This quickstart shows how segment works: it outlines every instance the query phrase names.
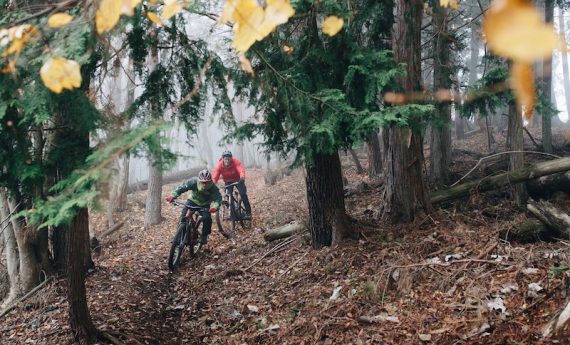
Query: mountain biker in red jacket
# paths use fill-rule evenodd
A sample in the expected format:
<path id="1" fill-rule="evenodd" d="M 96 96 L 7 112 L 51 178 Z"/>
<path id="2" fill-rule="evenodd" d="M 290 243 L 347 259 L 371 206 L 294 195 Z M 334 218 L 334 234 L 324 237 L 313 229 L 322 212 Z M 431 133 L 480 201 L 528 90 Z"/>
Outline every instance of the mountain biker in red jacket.
<path id="1" fill-rule="evenodd" d="M 220 174 L 226 186 L 235 182 L 239 182 L 236 186 L 240 194 L 243 201 L 246 212 L 245 219 L 251 219 L 251 206 L 247 194 L 247 189 L 245 183 L 245 170 L 241 163 L 237 158 L 233 158 L 231 151 L 224 151 L 218 163 L 213 171 L 212 176 L 213 182 L 217 184 Z M 233 185 L 229 189 L 229 193 L 233 192 Z"/>
<path id="2" fill-rule="evenodd" d="M 212 220 L 210 213 L 214 213 L 218 210 L 222 200 L 222 197 L 218 188 L 215 184 L 212 183 L 212 175 L 206 168 L 205 170 L 200 171 L 197 178 L 195 177 L 186 181 L 176 188 L 166 199 L 167 202 L 172 203 L 178 196 L 187 191 L 191 191 L 186 204 L 192 206 L 196 206 L 206 208 L 210 206 L 209 210 L 203 211 L 200 212 L 203 224 L 203 228 L 201 242 L 203 244 L 207 244 L 207 238 L 211 231 Z M 183 207 L 179 221 L 183 222 L 189 207 Z"/>

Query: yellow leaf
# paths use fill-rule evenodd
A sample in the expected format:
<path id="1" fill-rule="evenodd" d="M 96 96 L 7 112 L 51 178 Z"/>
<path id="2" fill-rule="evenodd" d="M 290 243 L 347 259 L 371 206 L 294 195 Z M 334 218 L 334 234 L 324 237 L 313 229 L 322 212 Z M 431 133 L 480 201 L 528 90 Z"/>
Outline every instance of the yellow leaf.
<path id="1" fill-rule="evenodd" d="M 119 20 L 121 12 L 122 6 L 122 1 L 114 0 L 102 0 L 100 4 L 99 8 L 96 13 L 96 28 L 98 33 L 101 34 L 112 29 L 116 25 Z"/>
<path id="2" fill-rule="evenodd" d="M 152 12 L 147 12 L 147 17 L 154 23 L 158 25 L 163 25 L 163 23 L 160 17 L 156 14 Z"/>
<path id="3" fill-rule="evenodd" d="M 293 8 L 291 6 L 289 0 L 267 0 L 267 5 L 264 11 L 264 18 L 262 26 L 260 29 L 260 34 L 264 37 L 270 33 L 279 25 L 287 22 L 289 18 L 295 13 Z"/>
<path id="4" fill-rule="evenodd" d="M 322 24 L 322 29 L 324 33 L 330 36 L 334 36 L 335 35 L 340 31 L 343 26 L 343 19 L 335 16 L 328 16 Z"/>
<path id="5" fill-rule="evenodd" d="M 250 61 L 246 58 L 244 54 L 240 52 L 238 55 L 240 63 L 241 69 L 248 74 L 253 76 L 254 74 L 254 72 Z"/>
<path id="6" fill-rule="evenodd" d="M 164 6 L 162 14 L 163 19 L 169 19 L 184 8 L 183 7 L 182 5 L 176 2 L 174 2 Z"/>
<path id="7" fill-rule="evenodd" d="M 456 0 L 440 0 L 440 5 L 443 7 L 447 7 L 451 5 L 452 8 L 456 10 L 458 9 L 458 4 Z"/>
<path id="8" fill-rule="evenodd" d="M 255 41 L 262 39 L 263 37 L 258 30 L 262 25 L 264 18 L 264 11 L 256 0 L 240 0 L 238 5 L 235 9 L 233 16 L 235 35 L 233 46 L 236 50 L 243 52 L 247 51 Z"/>
<path id="9" fill-rule="evenodd" d="M 522 108 L 524 117 L 528 120 L 532 118 L 535 102 L 535 86 L 532 65 L 528 63 L 520 62 L 515 61 L 511 66 L 510 75 L 510 84 L 516 97 L 518 106 Z"/>
<path id="10" fill-rule="evenodd" d="M 220 22 L 225 23 L 229 21 L 233 21 L 235 34 L 233 46 L 238 51 L 245 52 L 255 42 L 262 39 L 274 30 L 276 26 L 286 22 L 294 14 L 294 10 L 290 4 L 290 0 L 267 0 L 265 8 L 261 7 L 257 0 L 226 0 L 223 12 L 219 20 Z"/>
<path id="11" fill-rule="evenodd" d="M 81 83 L 81 78 L 80 67 L 77 62 L 60 57 L 53 58 L 45 63 L 40 70 L 40 76 L 44 84 L 52 91 L 59 94 L 63 89 L 72 89 L 80 87 Z"/>
<path id="12" fill-rule="evenodd" d="M 558 47 L 560 40 L 551 25 L 545 25 L 539 12 L 530 3 L 520 0 L 503 0 L 501 1 L 494 1 L 485 18 L 482 29 L 488 45 L 493 52 L 497 55 L 519 61 L 531 63 L 536 60 L 550 57 L 554 48 Z"/>
<path id="13" fill-rule="evenodd" d="M 71 22 L 73 18 L 74 17 L 66 13 L 57 13 L 52 15 L 48 18 L 48 26 L 52 28 L 59 28 L 64 26 L 70 22 Z"/>

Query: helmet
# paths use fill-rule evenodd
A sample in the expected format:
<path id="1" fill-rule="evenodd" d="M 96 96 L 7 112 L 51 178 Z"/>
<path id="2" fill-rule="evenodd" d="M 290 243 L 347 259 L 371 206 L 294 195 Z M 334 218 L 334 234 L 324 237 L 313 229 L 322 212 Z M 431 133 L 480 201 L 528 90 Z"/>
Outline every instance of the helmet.
<path id="1" fill-rule="evenodd" d="M 230 157 L 231 159 L 232 155 L 231 151 L 227 150 L 222 153 L 222 157 Z"/>
<path id="2" fill-rule="evenodd" d="M 212 181 L 212 176 L 208 169 L 203 169 L 205 170 L 201 170 L 198 175 L 198 180 L 202 182 L 207 182 Z"/>

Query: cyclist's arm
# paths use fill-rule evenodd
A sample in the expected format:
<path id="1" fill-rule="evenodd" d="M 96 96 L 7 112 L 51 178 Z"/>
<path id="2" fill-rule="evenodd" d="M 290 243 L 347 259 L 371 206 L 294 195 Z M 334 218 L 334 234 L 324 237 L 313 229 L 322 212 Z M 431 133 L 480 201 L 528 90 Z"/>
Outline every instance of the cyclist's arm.
<path id="1" fill-rule="evenodd" d="M 170 195 L 176 197 L 189 190 L 195 190 L 197 187 L 197 179 L 193 178 L 193 179 L 188 180 L 183 183 L 176 188 Z"/>
<path id="2" fill-rule="evenodd" d="M 209 206 L 217 209 L 219 209 L 220 206 L 222 202 L 222 196 L 219 190 L 216 186 L 213 186 L 213 195 L 212 193 L 213 200 Z"/>
<path id="3" fill-rule="evenodd" d="M 235 159 L 235 166 L 239 174 L 240 178 L 240 180 L 244 180 L 245 178 L 245 170 L 243 166 L 239 160 L 237 159 Z"/>
<path id="4" fill-rule="evenodd" d="M 221 159 L 217 164 L 212 173 L 212 179 L 215 185 L 216 183 L 217 185 L 218 180 L 220 176 L 220 172 L 221 166 L 223 163 L 223 162 Z"/>

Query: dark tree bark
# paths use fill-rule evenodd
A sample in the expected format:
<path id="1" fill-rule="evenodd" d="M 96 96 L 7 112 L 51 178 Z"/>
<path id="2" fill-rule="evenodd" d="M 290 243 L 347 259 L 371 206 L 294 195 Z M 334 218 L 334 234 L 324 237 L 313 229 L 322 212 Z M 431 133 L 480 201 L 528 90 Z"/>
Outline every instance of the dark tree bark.
<path id="1" fill-rule="evenodd" d="M 382 214 L 393 222 L 412 221 L 421 211 L 430 212 L 431 206 L 422 176 L 423 154 L 421 134 L 409 128 L 399 128 L 395 126 L 390 126 L 384 130 L 384 142 L 385 181 L 386 187 L 382 196 L 383 204 Z M 400 79 L 400 85 L 404 91 L 410 93 L 421 89 L 421 48 L 420 35 L 422 19 L 423 1 L 419 0 L 397 0 L 394 7 L 395 20 L 392 32 L 392 44 L 396 63 L 406 63 L 406 76 Z"/>
<path id="2" fill-rule="evenodd" d="M 380 141 L 378 137 L 378 133 L 375 131 L 370 137 L 367 144 L 368 148 L 368 176 L 370 180 L 374 179 L 379 177 L 382 172 L 382 154 L 380 145 Z"/>
<path id="3" fill-rule="evenodd" d="M 80 209 L 66 231 L 68 247 L 67 264 L 67 294 L 69 305 L 69 316 L 70 324 L 75 340 L 82 344 L 94 344 L 99 336 L 99 333 L 92 322 L 88 308 L 86 299 L 85 272 L 84 263 L 78 259 L 86 256 L 85 249 L 85 244 L 89 239 L 88 213 L 87 209 Z"/>
<path id="4" fill-rule="evenodd" d="M 521 151 L 519 152 L 509 154 L 509 171 L 514 172 L 520 170 L 524 165 L 524 153 L 522 152 L 524 149 L 523 142 L 523 130 L 522 115 L 520 111 L 517 111 L 519 107 L 512 105 L 509 108 L 509 121 L 507 137 L 507 149 L 510 151 Z M 528 196 L 525 185 L 521 183 L 512 185 L 512 196 L 518 206 L 525 204 Z"/>
<path id="5" fill-rule="evenodd" d="M 549 153 L 553 153 L 552 140 L 552 119 L 550 114 L 542 114 L 542 139 L 544 152 Z M 552 92 L 552 58 L 548 58 L 544 60 L 543 69 L 543 76 L 544 98 L 550 101 Z M 553 22 L 554 6 L 554 0 L 545 0 L 545 20 L 548 24 Z"/>
<path id="6" fill-rule="evenodd" d="M 312 162 L 307 162 L 306 173 L 306 183 L 309 212 L 309 227 L 311 235 L 313 247 L 317 249 L 325 246 L 329 246 L 336 243 L 341 239 L 349 234 L 349 224 L 345 209 L 342 175 L 340 159 L 338 153 L 328 154 L 314 153 Z"/>
<path id="7" fill-rule="evenodd" d="M 432 128 L 431 145 L 431 165 L 430 163 L 431 176 L 435 185 L 440 186 L 447 184 L 449 176 L 449 167 L 451 160 L 451 132 L 448 125 L 451 121 L 451 108 L 449 103 L 440 102 L 436 106 L 436 112 L 437 122 Z M 451 77 L 452 73 L 451 69 L 450 48 L 450 34 L 448 28 L 448 14 L 449 10 L 439 5 L 434 6 L 433 23 L 434 28 L 438 34 L 434 38 L 434 90 L 444 89 L 447 90 L 451 89 L 452 82 Z"/>

